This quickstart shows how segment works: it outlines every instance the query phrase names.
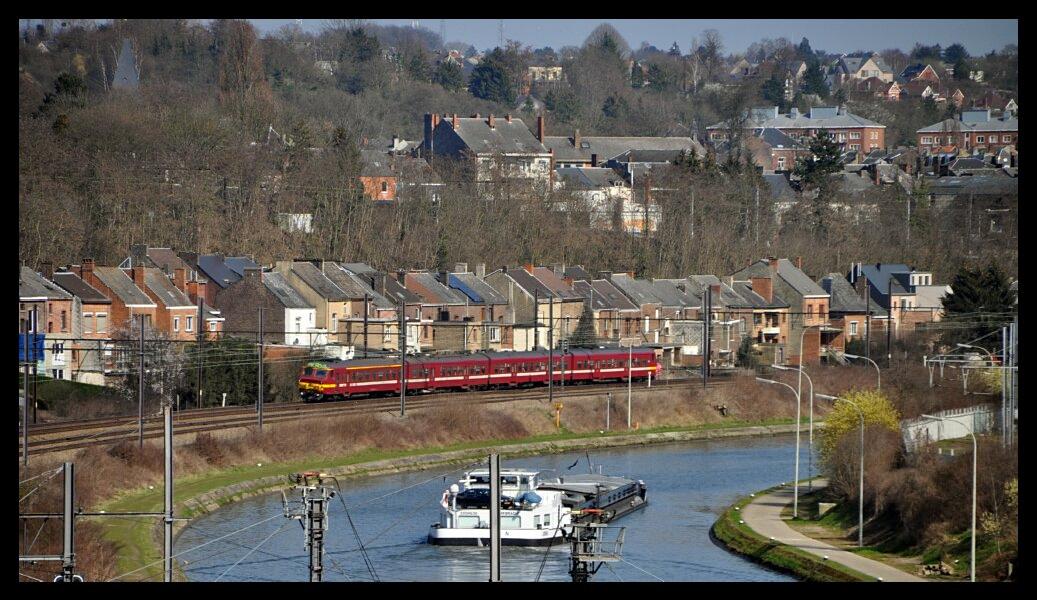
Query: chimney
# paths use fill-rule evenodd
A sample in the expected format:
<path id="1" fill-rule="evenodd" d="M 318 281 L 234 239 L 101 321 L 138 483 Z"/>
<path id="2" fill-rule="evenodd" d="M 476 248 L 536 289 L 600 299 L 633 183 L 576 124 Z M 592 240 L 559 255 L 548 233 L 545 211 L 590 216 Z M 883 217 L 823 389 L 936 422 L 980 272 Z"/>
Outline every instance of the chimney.
<path id="1" fill-rule="evenodd" d="M 487 119 L 487 123 L 490 129 L 494 129 L 495 127 L 495 122 L 494 115 L 490 112 Z"/>
<path id="2" fill-rule="evenodd" d="M 385 285 L 386 274 L 379 272 L 370 275 L 370 281 L 372 289 L 376 292 L 384 296 L 386 292 Z"/>
<path id="3" fill-rule="evenodd" d="M 837 115 L 846 115 L 846 105 L 841 103 L 838 107 L 837 111 Z"/>
<path id="4" fill-rule="evenodd" d="M 181 291 L 186 293 L 186 270 L 182 267 L 174 268 L 174 283 L 175 287 Z"/>
<path id="5" fill-rule="evenodd" d="M 798 107 L 791 107 L 789 115 L 791 119 L 797 119 L 799 116 L 799 112 Z"/>
<path id="6" fill-rule="evenodd" d="M 527 271 L 528 273 L 533 274 L 534 264 L 530 263 L 528 263 L 523 265 L 523 269 Z"/>
<path id="7" fill-rule="evenodd" d="M 431 113 L 425 113 L 424 118 L 424 135 L 423 146 L 426 150 L 430 148 L 433 139 L 434 121 L 434 115 Z"/>
<path id="8" fill-rule="evenodd" d="M 459 124 L 459 119 L 456 113 L 455 113 L 453 115 L 452 113 L 451 123 L 452 127 L 456 130 L 458 128 Z"/>
<path id="9" fill-rule="evenodd" d="M 511 123 L 512 122 L 512 118 L 510 113 L 506 113 L 505 118 L 505 119 L 507 123 Z"/>
<path id="10" fill-rule="evenodd" d="M 477 118 L 475 119 L 481 118 L 481 117 L 480 113 L 474 113 L 471 118 Z"/>
<path id="11" fill-rule="evenodd" d="M 482 280 L 485 276 L 486 267 L 485 263 L 480 263 L 475 266 L 475 276 Z"/>
<path id="12" fill-rule="evenodd" d="M 768 262 L 772 273 L 776 273 L 778 268 L 779 263 L 779 259 L 773 257 L 769 257 Z"/>
<path id="13" fill-rule="evenodd" d="M 797 269 L 802 270 L 802 257 L 797 255 L 795 263 L 797 268 Z"/>
<path id="14" fill-rule="evenodd" d="M 874 166 L 874 184 L 877 186 L 881 184 L 881 179 L 880 166 L 877 162 Z"/>
<path id="15" fill-rule="evenodd" d="M 438 273 L 438 279 L 441 284 L 446 287 L 449 287 L 449 272 L 445 270 L 440 270 Z"/>
<path id="16" fill-rule="evenodd" d="M 41 263 L 41 273 L 43 277 L 49 280 L 53 278 L 54 270 L 52 262 L 48 260 Z"/>
<path id="17" fill-rule="evenodd" d="M 724 282 L 728 287 L 732 287 L 733 289 L 734 281 L 734 277 L 733 275 L 729 275 L 724 278 Z"/>
<path id="18" fill-rule="evenodd" d="M 767 302 L 771 302 L 773 297 L 773 283 L 771 277 L 757 277 L 751 277 L 751 284 L 752 290 L 760 296 L 764 298 Z"/>
<path id="19" fill-rule="evenodd" d="M 134 264 L 131 269 L 131 278 L 135 285 L 142 286 L 144 285 L 144 269 L 143 265 Z"/>
<path id="20" fill-rule="evenodd" d="M 719 299 L 721 295 L 721 284 L 710 284 L 709 287 L 713 298 L 713 302 L 716 303 Z"/>
<path id="21" fill-rule="evenodd" d="M 556 275 L 560 277 L 564 274 L 564 269 L 562 265 L 558 264 L 552 264 L 551 271 Z"/>
<path id="22" fill-rule="evenodd" d="M 597 167 L 598 165 L 598 156 L 596 153 L 592 153 L 591 156 L 591 167 Z"/>
<path id="23" fill-rule="evenodd" d="M 543 115 L 537 117 L 537 139 L 542 143 L 544 142 L 545 132 L 545 121 Z"/>
<path id="24" fill-rule="evenodd" d="M 604 279 L 611 282 L 612 276 L 612 272 L 610 271 L 599 271 L 599 278 Z"/>
<path id="25" fill-rule="evenodd" d="M 93 279 L 94 259 L 90 258 L 83 258 L 79 270 L 80 277 L 89 283 Z"/>
<path id="26" fill-rule="evenodd" d="M 580 136 L 579 129 L 575 129 L 574 131 L 573 138 L 573 142 L 574 148 L 579 149 L 580 147 Z"/>
<path id="27" fill-rule="evenodd" d="M 397 271 L 397 280 L 399 284 L 405 287 L 405 280 L 406 272 L 401 269 Z"/>
<path id="28" fill-rule="evenodd" d="M 456 263 L 455 266 L 454 272 L 459 273 L 468 273 L 468 263 Z"/>
<path id="29" fill-rule="evenodd" d="M 246 267 L 243 272 L 243 278 L 255 278 L 262 282 L 262 269 L 258 268 Z"/>

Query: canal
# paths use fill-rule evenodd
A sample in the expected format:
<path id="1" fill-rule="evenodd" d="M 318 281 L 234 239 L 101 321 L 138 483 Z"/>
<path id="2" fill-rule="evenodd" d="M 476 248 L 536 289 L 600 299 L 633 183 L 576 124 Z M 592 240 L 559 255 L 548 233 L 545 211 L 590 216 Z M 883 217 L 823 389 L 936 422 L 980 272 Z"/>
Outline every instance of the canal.
<path id="1" fill-rule="evenodd" d="M 606 474 L 627 476 L 647 482 L 649 505 L 613 523 L 627 527 L 622 561 L 602 568 L 591 581 L 794 581 L 792 577 L 766 569 L 720 548 L 710 540 L 709 529 L 721 511 L 742 495 L 793 479 L 794 436 L 713 440 L 598 450 L 589 459 Z M 462 469 L 446 467 L 432 470 L 343 480 L 343 495 L 354 527 L 363 542 L 371 566 L 380 581 L 488 581 L 490 552 L 487 548 L 434 546 L 424 543 L 430 524 L 438 520 L 438 502 L 444 489 L 460 477 Z M 280 492 L 246 499 L 196 519 L 178 537 L 174 550 L 187 577 L 194 581 L 308 581 L 308 561 L 301 522 L 284 519 Z M 373 579 L 342 505 L 336 498 L 330 505 L 330 522 L 326 536 L 325 581 L 369 581 Z M 502 580 L 510 581 L 568 581 L 568 544 L 548 548 L 502 548 Z M 502 460 L 502 467 L 521 467 L 561 473 L 587 472 L 587 458 L 581 452 Z M 804 438 L 800 469 L 805 478 L 807 452 Z"/>

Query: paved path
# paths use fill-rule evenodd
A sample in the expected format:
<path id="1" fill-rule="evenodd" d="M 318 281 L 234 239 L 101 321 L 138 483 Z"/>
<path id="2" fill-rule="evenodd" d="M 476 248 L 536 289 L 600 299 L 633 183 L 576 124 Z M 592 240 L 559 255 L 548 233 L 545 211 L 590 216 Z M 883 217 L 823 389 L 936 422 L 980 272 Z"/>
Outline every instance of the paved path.
<path id="1" fill-rule="evenodd" d="M 862 573 L 873 576 L 887 582 L 926 582 L 924 578 L 912 575 L 894 567 L 858 555 L 805 536 L 789 527 L 781 517 L 781 510 L 793 502 L 793 488 L 790 486 L 768 494 L 754 498 L 752 502 L 741 509 L 742 518 L 753 530 L 762 535 L 821 557 L 828 556 L 829 560 L 835 561 Z M 824 480 L 815 480 L 814 489 L 828 485 Z M 800 493 L 804 491 L 801 485 Z"/>

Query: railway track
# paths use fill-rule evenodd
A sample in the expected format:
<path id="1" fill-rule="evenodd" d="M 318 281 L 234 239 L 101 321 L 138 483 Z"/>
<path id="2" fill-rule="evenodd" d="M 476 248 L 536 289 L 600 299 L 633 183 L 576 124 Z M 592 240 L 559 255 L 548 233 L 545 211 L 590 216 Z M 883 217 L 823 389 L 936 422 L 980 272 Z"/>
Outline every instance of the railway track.
<path id="1" fill-rule="evenodd" d="M 28 445 L 30 455 L 72 450 L 98 445 L 109 445 L 138 439 L 138 418 L 128 417 L 87 419 L 70 422 L 39 424 L 30 428 Z M 396 413 L 399 409 L 399 396 L 316 403 L 269 404 L 264 406 L 264 425 L 313 418 L 359 414 Z M 174 414 L 174 435 L 208 432 L 255 426 L 257 421 L 255 405 L 182 410 Z M 416 394 L 407 396 L 407 410 L 419 410 L 441 406 L 446 402 L 474 405 L 485 405 L 539 399 L 546 401 L 547 391 L 545 387 L 518 390 Z M 625 388 L 625 383 L 555 387 L 555 399 L 573 399 L 596 396 Z M 143 437 L 147 439 L 161 438 L 164 432 L 161 415 L 145 415 Z M 652 382 L 652 388 L 662 388 L 701 385 L 699 378 L 674 378 Z M 727 380 L 710 381 L 708 387 L 727 385 Z M 19 440 L 19 459 L 22 454 Z"/>

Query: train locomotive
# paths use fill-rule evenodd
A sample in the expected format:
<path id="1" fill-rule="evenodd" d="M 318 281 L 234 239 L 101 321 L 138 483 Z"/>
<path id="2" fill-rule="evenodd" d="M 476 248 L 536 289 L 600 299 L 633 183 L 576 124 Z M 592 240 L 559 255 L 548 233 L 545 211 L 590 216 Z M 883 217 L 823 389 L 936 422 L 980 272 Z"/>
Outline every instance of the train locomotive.
<path id="1" fill-rule="evenodd" d="M 416 391 L 501 389 L 547 385 L 549 353 L 545 351 L 522 351 L 518 352 L 482 352 L 463 355 L 447 355 L 431 357 L 408 357 L 406 361 L 406 388 L 408 392 Z M 300 397 L 307 402 L 400 394 L 400 365 L 398 357 L 339 361 L 312 362 L 303 367 L 298 383 Z M 575 349 L 553 355 L 553 380 L 555 384 L 597 383 L 633 379 L 642 380 L 658 374 L 659 366 L 654 351 L 649 348 L 632 349 Z"/>

